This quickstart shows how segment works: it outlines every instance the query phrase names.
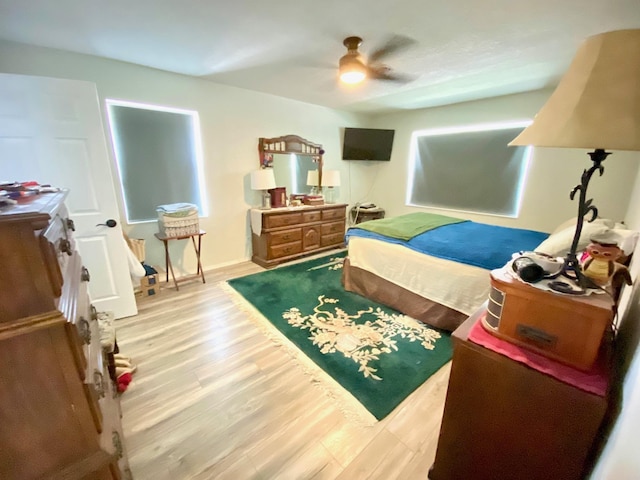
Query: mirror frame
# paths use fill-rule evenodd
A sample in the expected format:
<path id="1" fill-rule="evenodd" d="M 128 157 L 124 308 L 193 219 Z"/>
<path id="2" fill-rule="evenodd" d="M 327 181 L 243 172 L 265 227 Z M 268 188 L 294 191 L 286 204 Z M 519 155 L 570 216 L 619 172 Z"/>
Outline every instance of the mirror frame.
<path id="1" fill-rule="evenodd" d="M 320 188 L 322 181 L 323 154 L 325 153 L 321 144 L 316 144 L 296 135 L 285 135 L 285 136 L 270 138 L 259 138 L 259 143 L 258 148 L 261 168 L 273 168 L 273 154 L 279 153 L 292 154 L 307 156 L 311 156 L 313 161 L 318 164 L 318 188 Z"/>

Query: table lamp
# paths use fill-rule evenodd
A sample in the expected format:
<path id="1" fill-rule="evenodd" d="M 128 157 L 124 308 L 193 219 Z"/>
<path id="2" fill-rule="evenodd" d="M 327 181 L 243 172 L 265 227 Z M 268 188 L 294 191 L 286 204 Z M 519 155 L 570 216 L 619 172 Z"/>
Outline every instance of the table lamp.
<path id="1" fill-rule="evenodd" d="M 319 170 L 309 170 L 307 173 L 307 182 L 306 180 L 307 186 L 312 186 L 310 194 L 314 195 L 318 195 L 322 193 L 321 188 L 319 184 Z"/>
<path id="2" fill-rule="evenodd" d="M 271 198 L 268 190 L 271 189 L 276 188 L 275 176 L 272 168 L 265 168 L 251 172 L 251 189 L 256 190 L 263 190 L 261 209 L 271 209 Z"/>
<path id="3" fill-rule="evenodd" d="M 590 215 L 589 222 L 596 219 L 598 211 L 592 200 L 587 198 L 587 188 L 592 175 L 597 171 L 601 176 L 604 171 L 603 162 L 611 153 L 605 149 L 617 150 L 640 151 L 640 29 L 629 29 L 602 33 L 588 38 L 581 46 L 572 62 L 553 93 L 535 117 L 533 122 L 508 145 L 530 145 L 544 147 L 558 147 L 592 149 L 588 154 L 593 164 L 582 172 L 581 181 L 569 194 L 572 201 L 578 194 L 578 214 L 576 228 L 570 250 L 565 259 L 563 275 L 575 281 L 581 289 L 592 286 L 589 279 L 582 273 L 577 255 L 577 250 L 585 216 Z M 562 286 L 562 282 L 556 282 L 558 290 L 569 294 L 571 289 Z"/>
<path id="4" fill-rule="evenodd" d="M 340 172 L 337 170 L 323 170 L 323 187 L 327 187 L 326 196 L 326 203 L 335 203 L 334 194 L 334 187 L 340 186 Z"/>

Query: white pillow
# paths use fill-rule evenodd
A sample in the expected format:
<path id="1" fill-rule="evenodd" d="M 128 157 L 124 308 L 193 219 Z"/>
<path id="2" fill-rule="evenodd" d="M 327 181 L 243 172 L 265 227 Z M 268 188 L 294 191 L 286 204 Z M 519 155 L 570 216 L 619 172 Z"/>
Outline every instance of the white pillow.
<path id="1" fill-rule="evenodd" d="M 625 255 L 630 255 L 633 253 L 639 234 L 637 231 L 615 228 L 610 231 L 612 236 Z"/>
<path id="2" fill-rule="evenodd" d="M 560 232 L 568 228 L 573 228 L 575 232 L 575 228 L 577 221 L 577 217 L 574 217 L 560 224 L 552 233 L 553 234 Z M 592 222 L 587 222 L 586 218 L 584 221 L 585 226 L 587 223 L 596 224 L 600 224 L 604 225 L 609 228 L 617 228 L 617 224 L 612 220 L 598 217 Z"/>
<path id="3" fill-rule="evenodd" d="M 570 250 L 575 232 L 575 224 L 553 233 L 536 248 L 535 251 L 556 257 L 566 255 Z M 597 219 L 593 222 L 584 222 L 577 248 L 577 252 L 584 250 L 589 243 L 592 236 L 601 235 L 610 231 L 610 227 L 607 226 L 608 222 L 598 221 L 601 219 Z"/>

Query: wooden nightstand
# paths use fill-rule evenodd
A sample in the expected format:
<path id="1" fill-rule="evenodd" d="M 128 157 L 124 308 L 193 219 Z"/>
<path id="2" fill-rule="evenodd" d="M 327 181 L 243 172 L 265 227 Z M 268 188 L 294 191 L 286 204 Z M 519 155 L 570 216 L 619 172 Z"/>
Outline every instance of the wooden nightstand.
<path id="1" fill-rule="evenodd" d="M 366 209 L 355 206 L 350 209 L 350 216 L 351 224 L 358 224 L 370 220 L 381 219 L 385 217 L 385 210 L 379 207 Z"/>
<path id="2" fill-rule="evenodd" d="M 469 340 L 469 332 L 484 312 L 480 311 L 472 316 L 453 333 L 454 349 L 451 372 L 435 461 L 429 475 L 430 480 L 460 480 L 464 479 L 485 480 L 507 479 L 514 480 L 581 479 L 588 472 L 595 440 L 609 406 L 608 395 L 600 396 L 575 387 Z"/>

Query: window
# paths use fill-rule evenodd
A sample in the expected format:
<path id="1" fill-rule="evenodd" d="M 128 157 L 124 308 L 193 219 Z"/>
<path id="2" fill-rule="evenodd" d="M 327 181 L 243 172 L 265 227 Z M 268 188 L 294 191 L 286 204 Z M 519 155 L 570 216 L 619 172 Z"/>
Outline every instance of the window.
<path id="1" fill-rule="evenodd" d="M 516 123 L 480 125 L 419 131 L 412 133 L 407 203 L 412 205 L 513 217 L 518 217 L 531 147 L 509 147 L 508 143 L 513 140 L 531 121 Z"/>
<path id="2" fill-rule="evenodd" d="M 126 215 L 128 224 L 157 220 L 156 206 L 160 205 L 185 202 L 197 205 L 201 216 L 207 216 L 205 195 L 199 118 L 197 112 L 111 100 L 107 100 L 108 117 L 124 200 Z"/>

